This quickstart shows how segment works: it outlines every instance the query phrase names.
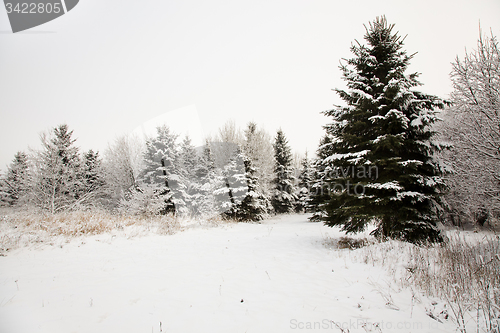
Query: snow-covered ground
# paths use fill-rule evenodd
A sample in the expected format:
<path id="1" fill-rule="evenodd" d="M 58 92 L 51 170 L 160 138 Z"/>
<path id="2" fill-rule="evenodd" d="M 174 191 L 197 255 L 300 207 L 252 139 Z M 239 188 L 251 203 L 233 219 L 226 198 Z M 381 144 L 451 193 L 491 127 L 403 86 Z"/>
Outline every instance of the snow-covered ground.
<path id="1" fill-rule="evenodd" d="M 129 238 L 122 235 L 104 234 L 53 245 L 17 249 L 0 258 L 0 333 L 34 332 L 61 333 L 80 332 L 134 332 L 328 332 L 341 332 L 338 325 L 347 332 L 455 332 L 455 325 L 450 321 L 439 322 L 426 315 L 426 308 L 432 307 L 431 300 L 422 297 L 418 303 L 409 291 L 395 289 L 392 277 L 380 267 L 352 262 L 346 251 L 324 246 L 325 239 L 340 237 L 342 233 L 318 223 L 307 222 L 307 215 L 291 215 L 264 221 L 260 224 L 248 223 L 230 224 L 209 228 L 195 226 L 173 235 L 148 234 Z"/>

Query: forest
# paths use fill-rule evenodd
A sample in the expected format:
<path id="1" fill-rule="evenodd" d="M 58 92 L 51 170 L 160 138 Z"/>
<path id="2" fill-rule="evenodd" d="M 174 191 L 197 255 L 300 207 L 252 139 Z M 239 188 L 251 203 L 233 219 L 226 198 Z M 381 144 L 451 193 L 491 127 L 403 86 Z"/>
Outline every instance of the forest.
<path id="1" fill-rule="evenodd" d="M 353 44 L 351 51 L 355 57 L 343 61 L 340 68 L 348 90 L 335 90 L 346 104 L 324 112 L 333 122 L 324 125 L 325 134 L 315 153 L 293 154 L 283 130 L 270 134 L 251 122 L 242 130 L 229 120 L 200 147 L 194 147 L 189 137 L 181 137 L 167 124 L 158 127 L 156 135 L 146 138 L 128 135 L 117 138 L 104 152 L 90 150 L 82 153 L 69 125 L 62 124 L 41 135 L 42 149 L 17 152 L 0 182 L 0 202 L 4 207 L 50 214 L 79 210 L 103 210 L 112 214 L 157 216 L 168 214 L 196 218 L 222 217 L 243 221 L 258 221 L 269 215 L 296 212 L 312 212 L 312 221 L 323 221 L 330 226 L 339 225 L 349 232 L 361 231 L 370 220 L 378 222 L 377 235 L 414 241 L 440 240 L 437 223 L 465 228 L 499 228 L 500 200 L 500 116 L 499 112 L 500 60 L 496 36 L 481 33 L 475 50 L 452 62 L 453 68 L 450 77 L 454 90 L 448 101 L 413 90 L 420 85 L 417 73 L 405 73 L 412 58 L 403 48 L 403 40 L 383 18 L 370 23 L 365 38 L 367 45 Z"/>
<path id="2" fill-rule="evenodd" d="M 155 134 L 147 137 L 125 135 L 117 138 L 103 151 L 81 151 L 70 124 L 58 124 L 49 132 L 40 134 L 41 148 L 18 152 L 0 179 L 0 256 L 22 245 L 47 242 L 43 235 L 76 237 L 98 235 L 136 225 L 155 230 L 160 234 L 175 234 L 186 221 L 206 225 L 237 224 L 243 229 L 283 215 L 295 224 L 303 216 L 310 225 L 326 226 L 345 235 L 334 239 L 325 236 L 324 245 L 338 249 L 361 250 L 352 255 L 365 264 L 381 265 L 392 274 L 400 289 L 411 290 L 410 319 L 418 289 L 423 297 L 435 297 L 446 301 L 438 312 L 434 301 L 422 314 L 441 324 L 451 316 L 461 332 L 471 331 L 472 321 L 485 332 L 498 332 L 500 267 L 498 232 L 500 228 L 500 54 L 496 36 L 480 31 L 476 49 L 450 60 L 453 69 L 449 76 L 454 90 L 447 99 L 419 91 L 419 73 L 406 72 L 414 55 L 405 52 L 403 39 L 382 15 L 367 25 L 363 43 L 357 40 L 351 44 L 351 58 L 341 59 L 340 71 L 346 87 L 333 89 L 344 103 L 322 113 L 330 120 L 321 129 L 323 136 L 314 152 L 296 153 L 281 128 L 270 134 L 253 121 L 240 128 L 231 120 L 222 124 L 217 133 L 212 133 L 201 147 L 195 147 L 188 136 L 182 136 L 167 124 L 157 126 Z M 471 241 L 453 231 L 484 235 L 481 240 Z M 385 307 L 399 311 L 390 296 L 384 296 Z M 262 230 L 244 229 L 260 240 Z M 265 233 L 270 237 L 276 225 L 269 225 Z M 290 239 L 280 238 L 283 246 L 291 246 Z M 265 282 L 272 280 L 266 269 Z M 301 247 L 309 252 L 309 242 Z M 217 293 L 222 296 L 222 283 Z"/>

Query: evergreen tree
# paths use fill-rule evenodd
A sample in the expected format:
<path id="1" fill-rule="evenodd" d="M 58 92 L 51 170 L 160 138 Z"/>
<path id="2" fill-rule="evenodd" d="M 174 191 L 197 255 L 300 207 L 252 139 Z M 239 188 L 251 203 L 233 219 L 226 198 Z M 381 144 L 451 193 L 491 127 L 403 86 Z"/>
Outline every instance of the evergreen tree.
<path id="1" fill-rule="evenodd" d="M 73 134 L 73 131 L 69 131 L 67 124 L 63 124 L 53 129 L 54 135 L 50 141 L 51 147 L 56 153 L 61 160 L 62 164 L 66 166 L 77 167 L 80 163 L 79 148 L 73 145 L 77 140 L 72 138 Z"/>
<path id="2" fill-rule="evenodd" d="M 86 193 L 98 191 L 104 184 L 104 181 L 102 167 L 102 161 L 97 151 L 89 150 L 83 156 L 83 174 L 85 190 Z"/>
<path id="3" fill-rule="evenodd" d="M 331 180 L 327 177 L 331 174 L 332 169 L 330 165 L 332 163 L 323 163 L 330 156 L 334 154 L 333 147 L 333 141 L 331 136 L 327 132 L 324 137 L 320 141 L 319 147 L 317 150 L 317 156 L 313 163 L 313 173 L 311 189 L 309 195 L 310 198 L 308 208 L 313 212 L 313 216 L 309 219 L 316 222 L 323 221 L 327 215 L 324 208 L 330 199 L 329 184 Z"/>
<path id="4" fill-rule="evenodd" d="M 172 133 L 166 125 L 158 126 L 156 136 L 149 138 L 146 142 L 146 149 L 144 158 L 145 164 L 143 171 L 142 180 L 147 183 L 154 184 L 164 184 L 168 189 L 169 176 L 177 174 L 177 167 L 179 160 L 179 155 L 177 143 L 178 135 Z"/>
<path id="5" fill-rule="evenodd" d="M 269 209 L 270 203 L 260 190 L 255 168 L 253 167 L 251 159 L 246 156 L 241 152 L 241 148 L 237 147 L 228 163 L 224 166 L 219 187 L 214 193 L 217 201 L 222 209 L 222 215 L 240 221 L 257 221 L 262 220 Z"/>
<path id="6" fill-rule="evenodd" d="M 132 199 L 136 201 L 133 205 L 141 207 L 138 212 L 140 213 L 163 214 L 175 212 L 176 208 L 174 202 L 176 201 L 173 197 L 172 189 L 178 189 L 183 187 L 181 181 L 178 168 L 179 154 L 176 141 L 178 136 L 172 133 L 166 125 L 157 127 L 157 135 L 146 140 L 146 149 L 144 157 L 144 164 L 145 166 L 138 185 Z M 182 206 L 183 202 L 177 202 Z"/>
<path id="7" fill-rule="evenodd" d="M 243 159 L 245 174 L 244 173 L 247 190 L 242 201 L 236 207 L 234 214 L 235 218 L 240 221 L 259 221 L 263 219 L 269 208 L 270 204 L 266 197 L 260 191 L 258 179 L 256 175 L 256 169 L 253 167 L 251 159 L 243 155 Z"/>
<path id="8" fill-rule="evenodd" d="M 80 196 L 80 190 L 82 186 L 81 167 L 80 162 L 79 149 L 74 144 L 76 140 L 72 138 L 74 131 L 70 131 L 67 125 L 64 124 L 54 128 L 51 137 L 42 136 L 42 142 L 43 150 L 39 152 L 35 160 L 34 169 L 34 183 L 31 189 L 30 194 L 33 198 L 32 202 L 39 207 L 54 213 L 64 210 L 75 208 L 78 204 L 82 203 Z"/>
<path id="9" fill-rule="evenodd" d="M 217 211 L 216 206 L 216 202 L 213 193 L 220 179 L 217 176 L 214 160 L 209 142 L 207 141 L 203 147 L 202 153 L 194 170 L 195 178 L 197 182 L 197 187 L 192 199 L 195 204 L 195 214 L 207 217 L 216 215 Z"/>
<path id="10" fill-rule="evenodd" d="M 192 144 L 191 139 L 187 135 L 180 145 L 179 162 L 182 175 L 191 178 L 195 177 L 195 171 L 199 164 L 199 158 L 195 148 Z"/>
<path id="11" fill-rule="evenodd" d="M 104 176 L 104 171 L 102 165 L 102 161 L 97 151 L 90 150 L 83 154 L 83 159 L 80 172 L 81 182 L 78 189 L 79 193 L 77 194 L 83 205 L 95 205 L 99 199 L 102 199 L 104 195 L 104 187 L 105 183 Z"/>
<path id="12" fill-rule="evenodd" d="M 207 180 L 205 172 L 208 166 L 202 164 L 202 159 L 197 153 L 196 149 L 192 144 L 190 139 L 187 135 L 180 145 L 179 158 L 179 169 L 180 181 L 178 187 L 172 192 L 177 203 L 177 212 L 186 215 L 194 216 L 207 213 L 207 199 L 209 202 L 211 198 L 207 198 L 206 188 L 202 187 Z"/>
<path id="13" fill-rule="evenodd" d="M 442 238 L 436 226 L 436 213 L 443 184 L 438 166 L 433 159 L 433 154 L 437 148 L 431 141 L 433 133 L 429 127 L 436 121 L 435 108 L 443 108 L 445 103 L 437 97 L 412 90 L 422 84 L 417 81 L 418 73 L 405 74 L 412 56 L 403 51 L 403 39 L 393 32 L 394 25 L 389 25 L 384 17 L 380 17 L 366 27 L 365 39 L 369 45 L 354 44 L 351 48 L 354 57 L 341 67 L 348 90 L 335 90 L 348 105 L 324 112 L 334 121 L 325 127 L 329 138 L 322 148 L 322 153 L 328 152 L 328 156 L 320 161 L 321 178 L 329 187 L 329 200 L 321 206 L 326 215 L 325 222 L 328 226 L 341 226 L 345 232 L 360 232 L 370 221 L 376 221 L 377 227 L 372 234 L 381 237 L 390 237 L 412 242 L 431 241 L 440 241 Z"/>
<path id="14" fill-rule="evenodd" d="M 299 180 L 298 186 L 302 188 L 303 187 L 308 188 L 312 185 L 311 184 L 313 177 L 313 169 L 311 165 L 311 161 L 309 160 L 307 150 L 304 157 L 302 160 L 301 167 L 301 171 L 299 177 L 298 176 Z"/>
<path id="15" fill-rule="evenodd" d="M 9 166 L 6 174 L 0 181 L 0 201 L 11 206 L 16 205 L 28 192 L 30 186 L 29 181 L 28 156 L 23 152 L 18 152 Z"/>
<path id="16" fill-rule="evenodd" d="M 274 145 L 275 166 L 274 173 L 274 183 L 275 187 L 271 201 L 273 207 L 276 213 L 287 213 L 292 212 L 295 204 L 294 185 L 294 180 L 292 168 L 292 160 L 291 151 L 286 138 L 281 129 L 278 130 Z"/>
<path id="17" fill-rule="evenodd" d="M 195 172 L 198 178 L 206 179 L 207 178 L 213 178 L 213 174 L 215 170 L 215 163 L 210 142 L 206 141 L 203 147 L 203 151 L 200 159 L 198 164 L 195 169 Z"/>
<path id="18" fill-rule="evenodd" d="M 9 187 L 8 185 L 5 181 L 6 175 L 2 174 L 0 174 L 0 207 L 2 206 L 6 206 L 10 204 L 9 196 L 8 189 L 9 191 Z"/>
<path id="19" fill-rule="evenodd" d="M 235 219 L 237 219 L 238 208 L 248 192 L 248 188 L 245 171 L 244 161 L 244 157 L 239 147 L 236 147 L 227 164 L 223 166 L 219 176 L 218 188 L 214 191 L 214 195 L 219 207 L 219 209 L 223 216 L 229 217 Z"/>
<path id="20" fill-rule="evenodd" d="M 306 212 L 308 208 L 309 204 L 310 196 L 310 190 L 312 185 L 314 169 L 311 166 L 309 158 L 308 160 L 307 150 L 305 156 L 303 159 L 301 165 L 301 169 L 300 173 L 298 177 L 299 178 L 298 189 L 296 195 L 297 198 L 295 208 L 296 212 Z"/>

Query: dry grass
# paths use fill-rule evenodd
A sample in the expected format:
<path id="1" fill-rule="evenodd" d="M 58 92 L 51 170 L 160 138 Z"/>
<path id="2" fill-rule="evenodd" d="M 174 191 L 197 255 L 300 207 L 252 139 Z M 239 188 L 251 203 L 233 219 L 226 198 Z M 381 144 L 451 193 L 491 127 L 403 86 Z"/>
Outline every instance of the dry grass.
<path id="1" fill-rule="evenodd" d="M 485 236 L 481 239 L 469 240 L 459 235 L 454 235 L 442 246 L 436 246 L 426 249 L 416 247 L 412 248 L 411 255 L 412 260 L 407 267 L 408 275 L 408 282 L 419 286 L 428 294 L 439 297 L 447 301 L 461 332 L 467 332 L 467 322 L 476 321 L 475 331 L 493 332 L 500 333 L 500 240 L 498 236 Z"/>
<path id="2" fill-rule="evenodd" d="M 350 249 L 352 250 L 364 247 L 365 246 L 371 244 L 367 238 L 362 238 L 356 239 L 358 238 L 345 237 L 341 237 L 337 242 L 337 247 L 341 249 Z"/>
<path id="3" fill-rule="evenodd" d="M 322 244 L 329 248 L 346 249 L 353 250 L 357 249 L 374 244 L 377 242 L 374 238 L 360 237 L 351 237 L 343 236 L 339 238 L 333 238 L 327 235 Z"/>
<path id="4" fill-rule="evenodd" d="M 35 244 L 50 244 L 68 242 L 73 238 L 110 233 L 127 237 L 134 237 L 151 233 L 165 235 L 172 234 L 190 227 L 218 227 L 226 225 L 231 225 L 238 222 L 220 216 L 206 217 L 179 217 L 171 215 L 151 215 L 147 214 L 139 215 L 115 214 L 102 210 L 93 210 L 75 211 L 52 214 L 28 209 L 20 210 L 15 210 L 3 207 L 0 211 L 0 256 L 11 250 L 21 247 L 31 246 Z"/>
<path id="5" fill-rule="evenodd" d="M 447 303 L 450 314 L 460 332 L 471 332 L 500 333 L 500 236 L 492 234 L 478 234 L 450 233 L 445 243 L 439 245 L 417 246 L 411 244 L 395 241 L 391 241 L 365 246 L 357 250 L 347 252 L 351 259 L 368 264 L 383 266 L 393 277 L 397 285 L 402 288 L 410 288 L 428 296 L 442 299 Z M 351 244 L 347 240 L 344 244 Z"/>
<path id="6" fill-rule="evenodd" d="M 34 212 L 7 211 L 5 210 L 0 213 L 0 254 L 19 247 L 27 246 L 38 243 L 49 243 L 60 236 L 67 240 L 77 237 L 97 234 L 122 232 L 133 227 L 135 230 L 128 232 L 136 235 L 151 232 L 162 234 L 172 234 L 182 229 L 178 219 L 172 215 L 158 216 L 116 215 L 103 211 L 78 211 L 53 214 Z"/>

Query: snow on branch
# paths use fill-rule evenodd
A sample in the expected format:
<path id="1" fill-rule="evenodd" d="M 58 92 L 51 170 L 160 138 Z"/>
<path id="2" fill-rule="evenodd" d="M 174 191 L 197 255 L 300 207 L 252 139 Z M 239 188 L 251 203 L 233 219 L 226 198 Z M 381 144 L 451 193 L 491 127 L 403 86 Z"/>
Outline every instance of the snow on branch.
<path id="1" fill-rule="evenodd" d="M 399 184 L 397 181 L 393 181 L 389 182 L 383 183 L 378 183 L 366 184 L 365 187 L 370 188 L 377 189 L 390 190 L 394 190 L 399 191 L 397 190 L 401 190 L 405 189 L 401 186 Z"/>
<path id="2" fill-rule="evenodd" d="M 343 159 L 352 158 L 356 159 L 364 157 L 364 156 L 370 152 L 370 150 L 364 150 L 362 151 L 353 153 L 339 154 L 335 154 L 331 155 L 325 159 L 325 162 L 331 162 Z"/>

